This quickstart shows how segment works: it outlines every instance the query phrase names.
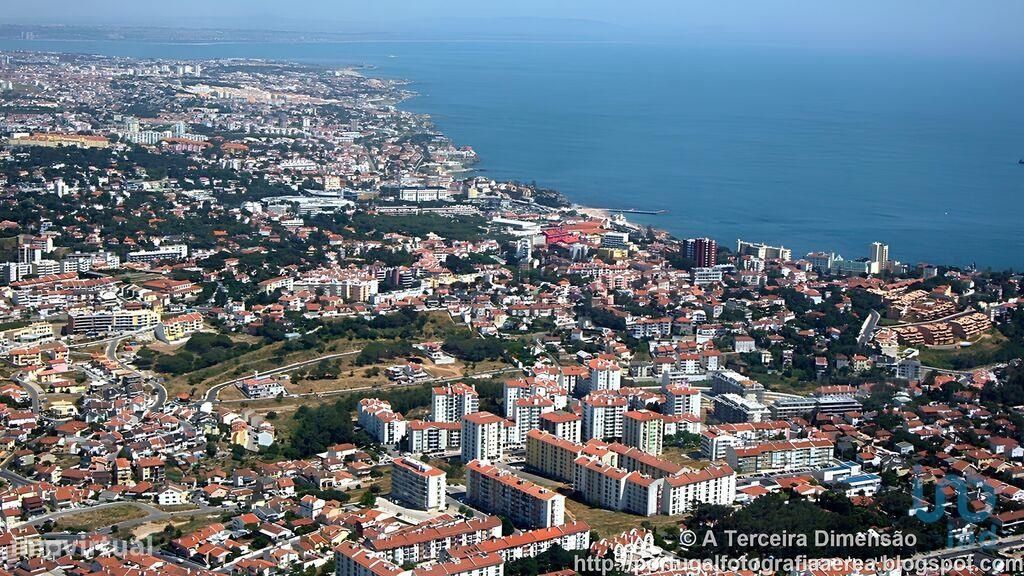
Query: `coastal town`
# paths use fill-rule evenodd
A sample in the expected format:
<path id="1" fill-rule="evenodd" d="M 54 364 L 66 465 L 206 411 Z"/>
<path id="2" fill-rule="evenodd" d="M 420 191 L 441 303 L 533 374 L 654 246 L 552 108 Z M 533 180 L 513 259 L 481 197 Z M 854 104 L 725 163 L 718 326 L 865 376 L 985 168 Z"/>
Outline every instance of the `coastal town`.
<path id="1" fill-rule="evenodd" d="M 867 237 L 863 254 L 841 256 L 826 245 L 802 255 L 768 238 L 716 240 L 708 229 L 680 239 L 617 212 L 573 205 L 556 190 L 487 178 L 473 149 L 442 135 L 427 116 L 405 110 L 410 87 L 367 70 L 248 59 L 185 61 L 0 51 L 0 576 L 447 576 L 756 574 L 755 568 L 687 568 L 687 562 L 758 556 L 803 559 L 782 573 L 796 575 L 1000 574 L 1024 556 L 1024 321 L 1022 274 L 898 261 L 898 247 Z M 732 541 L 728 532 L 835 537 L 811 546 L 800 539 Z M 852 561 L 888 559 L 868 571 Z"/>

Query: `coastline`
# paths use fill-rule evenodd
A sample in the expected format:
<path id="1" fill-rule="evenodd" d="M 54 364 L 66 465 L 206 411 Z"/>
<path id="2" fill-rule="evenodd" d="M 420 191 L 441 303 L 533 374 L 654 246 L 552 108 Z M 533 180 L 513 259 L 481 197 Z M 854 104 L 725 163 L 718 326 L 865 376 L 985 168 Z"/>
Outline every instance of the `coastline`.
<path id="1" fill-rule="evenodd" d="M 601 208 L 593 208 L 573 203 L 570 207 L 576 211 L 596 219 L 611 219 L 612 215 L 611 211 Z"/>
<path id="2" fill-rule="evenodd" d="M 945 162 L 941 155 L 921 157 L 916 150 L 908 154 L 910 172 L 889 170 L 883 175 L 871 168 L 887 161 L 873 151 L 866 172 L 850 172 L 865 163 L 855 157 L 834 156 L 799 162 L 801 168 L 810 163 L 815 173 L 789 183 L 772 176 L 793 171 L 789 161 L 768 154 L 745 160 L 733 150 L 713 150 L 715 157 L 732 157 L 726 181 L 717 165 L 707 165 L 708 155 L 691 155 L 691 163 L 702 162 L 698 171 L 688 170 L 685 190 L 650 183 L 652 170 L 647 161 L 634 167 L 639 179 L 621 183 L 611 176 L 619 170 L 603 156 L 571 150 L 556 163 L 537 158 L 559 139 L 528 132 L 538 128 L 574 129 L 573 123 L 552 125 L 548 112 L 531 121 L 497 122 L 482 131 L 482 118 L 504 110 L 529 95 L 517 94 L 461 112 L 480 95 L 466 89 L 450 71 L 434 75 L 424 65 L 453 55 L 442 47 L 411 51 L 395 50 L 398 60 L 384 60 L 391 47 L 344 50 L 317 48 L 318 44 L 287 50 L 271 47 L 247 57 L 214 47 L 202 55 L 167 44 L 153 49 L 149 43 L 109 40 L 99 46 L 80 48 L 70 39 L 67 46 L 46 46 L 36 41 L 4 41 L 11 50 L 107 53 L 107 57 L 158 58 L 182 60 L 216 60 L 238 58 L 279 61 L 317 67 L 365 67 L 362 75 L 410 84 L 418 96 L 413 103 L 402 97 L 401 110 L 428 115 L 442 133 L 460 144 L 472 145 L 482 160 L 474 169 L 482 176 L 499 181 L 531 182 L 535 177 L 545 186 L 562 191 L 570 204 L 671 208 L 669 218 L 630 217 L 631 222 L 664 230 L 679 238 L 711 236 L 722 245 L 735 245 L 736 238 L 789 247 L 797 254 L 820 251 L 840 253 L 848 259 L 864 256 L 870 242 L 877 240 L 891 244 L 894 255 L 909 263 L 947 263 L 958 268 L 1024 269 L 1022 240 L 1015 228 L 1007 229 L 1006 214 L 1013 213 L 1014 200 L 989 220 L 981 207 L 999 195 L 1019 187 L 1021 181 L 1015 154 L 1011 174 L 988 150 L 981 155 L 989 168 L 975 170 L 976 159 L 971 157 L 969 169 Z M 953 185 L 941 187 L 947 194 L 960 190 L 977 201 L 960 206 L 935 193 L 923 204 L 895 192 L 897 188 L 909 188 L 907 179 L 924 172 L 935 173 L 929 165 L 942 162 L 945 170 L 956 170 Z M 823 188 L 815 179 L 819 172 L 857 174 L 858 185 L 829 186 L 827 194 L 798 193 Z M 521 65 L 497 72 L 503 77 L 524 72 Z M 873 183 L 882 175 L 898 177 L 883 186 Z M 662 162 L 668 177 L 678 177 L 678 170 Z M 755 203 L 757 198 L 772 198 L 763 210 Z M 699 210 L 677 210 L 683 204 L 706 207 Z M 835 199 L 858 188 L 848 202 Z M 507 50 L 490 50 L 498 56 L 507 56 Z M 535 143 L 519 142 L 524 133 Z M 668 116 L 666 127 L 680 119 Z M 844 207 L 831 210 L 839 201 Z"/>

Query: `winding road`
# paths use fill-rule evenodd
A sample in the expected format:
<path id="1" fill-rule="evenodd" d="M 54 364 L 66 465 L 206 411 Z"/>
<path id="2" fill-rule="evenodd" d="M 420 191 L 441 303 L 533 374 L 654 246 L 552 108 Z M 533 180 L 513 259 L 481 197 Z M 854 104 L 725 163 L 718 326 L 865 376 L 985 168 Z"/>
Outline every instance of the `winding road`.
<path id="1" fill-rule="evenodd" d="M 360 353 L 361 350 L 350 351 L 325 355 L 313 359 L 297 362 L 284 366 L 259 373 L 259 376 L 271 376 L 292 371 L 297 369 L 324 361 Z M 205 401 L 210 402 L 219 402 L 218 396 L 221 390 L 228 386 L 236 384 L 253 376 L 247 375 L 212 386 L 207 392 L 205 396 Z"/>

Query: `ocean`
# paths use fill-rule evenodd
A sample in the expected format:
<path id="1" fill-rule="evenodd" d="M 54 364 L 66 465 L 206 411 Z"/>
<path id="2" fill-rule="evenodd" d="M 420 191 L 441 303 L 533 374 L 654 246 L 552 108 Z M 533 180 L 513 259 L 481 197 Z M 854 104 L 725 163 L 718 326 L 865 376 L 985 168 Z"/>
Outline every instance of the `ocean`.
<path id="1" fill-rule="evenodd" d="M 323 64 L 364 64 L 376 67 L 367 74 L 408 79 L 419 95 L 404 106 L 431 115 L 441 131 L 479 152 L 483 174 L 496 179 L 515 179 L 557 189 L 574 201 L 587 206 L 669 211 L 658 216 L 630 216 L 630 220 L 668 230 L 679 237 L 712 236 L 728 246 L 741 239 L 790 246 L 795 254 L 832 250 L 847 258 L 865 257 L 873 240 L 890 244 L 890 256 L 904 262 L 1024 269 L 1024 164 L 1024 80 L 1019 61 L 935 59 L 863 53 L 821 52 L 782 47 L 746 46 L 713 47 L 662 43 L 487 42 L 373 42 L 294 44 L 0 41 L 0 49 L 61 51 L 144 57 L 193 58 L 242 57 L 283 59 Z"/>

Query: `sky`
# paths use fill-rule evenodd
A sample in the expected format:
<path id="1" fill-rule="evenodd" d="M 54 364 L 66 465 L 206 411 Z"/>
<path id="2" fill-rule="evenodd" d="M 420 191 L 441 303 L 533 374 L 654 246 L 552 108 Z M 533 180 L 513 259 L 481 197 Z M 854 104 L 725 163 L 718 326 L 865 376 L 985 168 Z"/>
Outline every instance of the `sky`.
<path id="1" fill-rule="evenodd" d="M 30 2 L 4 0 L 0 23 L 39 23 L 170 26 L 326 31 L 449 38 L 528 33 L 574 39 L 630 41 L 676 39 L 685 41 L 806 46 L 838 49 L 1024 58 L 1024 0 L 357 0 L 166 0 L 34 0 Z"/>

